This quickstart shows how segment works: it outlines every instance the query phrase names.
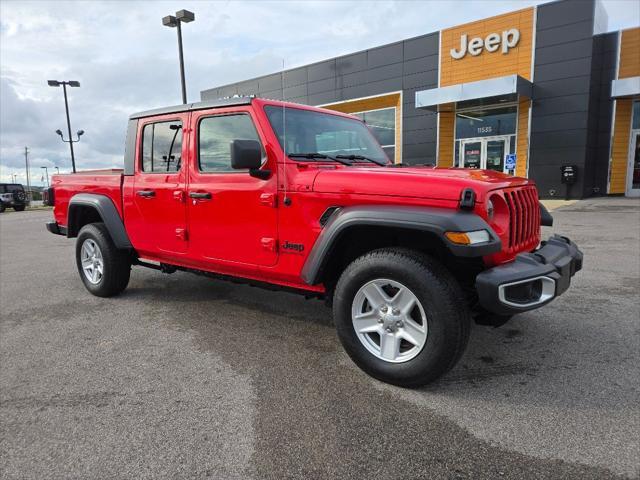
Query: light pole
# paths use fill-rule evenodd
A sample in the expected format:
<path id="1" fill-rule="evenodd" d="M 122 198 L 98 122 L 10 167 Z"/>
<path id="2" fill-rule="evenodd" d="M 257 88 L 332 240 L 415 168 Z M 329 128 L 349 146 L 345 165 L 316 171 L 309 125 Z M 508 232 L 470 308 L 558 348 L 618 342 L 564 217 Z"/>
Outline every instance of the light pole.
<path id="1" fill-rule="evenodd" d="M 65 106 L 67 122 L 69 139 L 71 140 L 71 129 L 69 111 L 68 104 L 67 91 L 66 89 L 67 85 L 71 87 L 80 87 L 80 83 L 77 81 L 66 81 L 48 80 L 48 85 L 52 87 L 58 87 L 62 85 L 64 93 Z M 74 153 L 73 146 L 74 141 L 69 141 L 71 155 L 72 169 L 73 173 L 76 173 Z M 61 132 L 60 134 L 61 138 L 62 136 Z"/>
<path id="2" fill-rule="evenodd" d="M 162 21 L 163 25 L 172 28 L 177 27 L 179 53 L 180 73 L 181 77 L 182 99 L 183 104 L 187 104 L 184 66 L 181 27 L 181 23 L 188 23 L 194 21 L 195 17 L 194 13 L 183 9 L 177 12 L 176 13 L 175 17 L 170 15 L 163 17 Z"/>
<path id="3" fill-rule="evenodd" d="M 43 169 L 45 169 L 46 177 L 46 182 L 48 188 L 49 186 L 49 182 L 48 167 L 44 166 L 40 167 Z"/>
<path id="4" fill-rule="evenodd" d="M 69 131 L 69 139 L 65 140 L 62 131 L 59 129 L 54 132 L 60 136 L 62 141 L 71 145 L 72 161 L 73 167 L 73 171 L 75 174 L 75 163 L 73 159 L 73 143 L 76 143 L 80 141 L 80 137 L 85 133 L 84 130 L 78 130 L 77 133 L 77 139 L 74 140 Z"/>
<path id="5" fill-rule="evenodd" d="M 59 167 L 55 166 L 53 167 L 56 169 L 56 173 L 59 174 L 60 172 Z"/>

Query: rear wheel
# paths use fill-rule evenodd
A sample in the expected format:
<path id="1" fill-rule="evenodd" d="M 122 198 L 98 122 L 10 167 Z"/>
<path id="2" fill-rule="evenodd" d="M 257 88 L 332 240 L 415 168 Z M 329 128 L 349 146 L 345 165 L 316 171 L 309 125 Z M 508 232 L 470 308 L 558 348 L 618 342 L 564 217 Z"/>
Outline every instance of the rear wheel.
<path id="1" fill-rule="evenodd" d="M 24 205 L 16 205 L 13 207 L 15 211 L 19 211 L 20 212 L 25 210 L 26 206 Z"/>
<path id="2" fill-rule="evenodd" d="M 339 337 L 346 351 L 357 365 L 372 376 L 386 382 L 406 387 L 416 387 L 432 382 L 452 368 L 462 355 L 469 339 L 470 317 L 462 291 L 449 271 L 432 258 L 417 252 L 401 249 L 381 249 L 369 253 L 357 259 L 344 271 L 336 287 L 334 302 L 334 316 Z"/>
<path id="3" fill-rule="evenodd" d="M 103 223 L 94 223 L 85 226 L 79 231 L 76 247 L 76 262 L 81 279 L 89 292 L 100 297 L 108 297 L 120 294 L 127 286 L 130 278 L 131 262 L 128 253 L 117 249 L 113 243 L 109 234 Z"/>
<path id="4" fill-rule="evenodd" d="M 6 208 L 5 204 L 0 202 L 0 213 L 3 213 L 6 209 Z"/>

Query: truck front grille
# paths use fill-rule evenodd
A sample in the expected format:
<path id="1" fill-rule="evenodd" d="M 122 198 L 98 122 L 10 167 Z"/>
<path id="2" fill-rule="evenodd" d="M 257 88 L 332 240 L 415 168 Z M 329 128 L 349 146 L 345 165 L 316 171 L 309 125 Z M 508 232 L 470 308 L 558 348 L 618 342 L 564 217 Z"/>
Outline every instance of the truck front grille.
<path id="1" fill-rule="evenodd" d="M 523 188 L 509 189 L 504 191 L 506 203 L 509 209 L 510 226 L 509 233 L 509 250 L 519 250 L 525 247 L 532 247 L 538 244 L 540 237 L 540 211 L 537 191 L 535 187 L 521 187 Z"/>

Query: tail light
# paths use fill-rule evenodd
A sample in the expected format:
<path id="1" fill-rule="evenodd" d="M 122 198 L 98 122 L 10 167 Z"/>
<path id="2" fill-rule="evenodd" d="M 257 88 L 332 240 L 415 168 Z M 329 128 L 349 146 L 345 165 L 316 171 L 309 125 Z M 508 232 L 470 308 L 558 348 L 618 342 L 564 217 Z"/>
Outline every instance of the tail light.
<path id="1" fill-rule="evenodd" d="M 54 191 L 53 187 L 49 187 L 43 191 L 43 201 L 44 205 L 50 206 L 54 206 Z"/>

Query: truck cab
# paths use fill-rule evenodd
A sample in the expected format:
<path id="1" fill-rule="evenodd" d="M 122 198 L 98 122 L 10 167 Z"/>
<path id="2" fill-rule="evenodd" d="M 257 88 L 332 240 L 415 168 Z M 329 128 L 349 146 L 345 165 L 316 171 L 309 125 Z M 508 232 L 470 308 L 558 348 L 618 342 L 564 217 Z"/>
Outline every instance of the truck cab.
<path id="1" fill-rule="evenodd" d="M 331 304 L 340 340 L 353 360 L 368 373 L 387 382 L 405 386 L 421 385 L 439 377 L 455 364 L 466 344 L 471 318 L 482 323 L 500 324 L 514 314 L 542 306 L 566 290 L 573 275 L 582 267 L 582 254 L 572 241 L 558 235 L 541 243 L 541 224 L 551 224 L 552 218 L 540 203 L 533 181 L 486 170 L 415 167 L 392 164 L 363 121 L 345 114 L 297 104 L 246 97 L 172 107 L 132 114 L 128 124 L 123 169 L 54 176 L 46 199 L 54 206 L 55 220 L 46 225 L 49 231 L 77 239 L 76 256 L 80 277 L 89 291 L 100 296 L 116 295 L 127 287 L 132 265 L 154 268 L 167 273 L 182 270 L 325 298 Z"/>

